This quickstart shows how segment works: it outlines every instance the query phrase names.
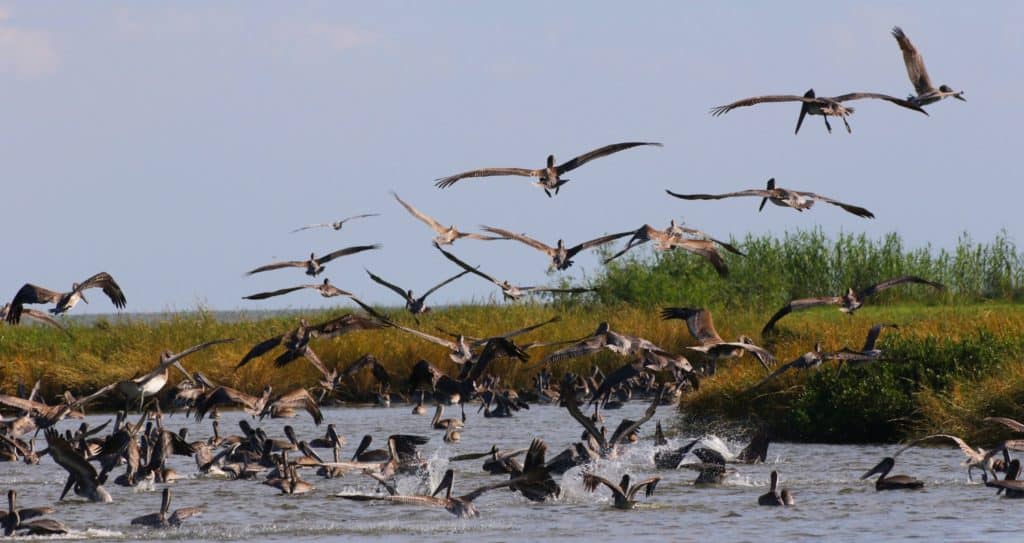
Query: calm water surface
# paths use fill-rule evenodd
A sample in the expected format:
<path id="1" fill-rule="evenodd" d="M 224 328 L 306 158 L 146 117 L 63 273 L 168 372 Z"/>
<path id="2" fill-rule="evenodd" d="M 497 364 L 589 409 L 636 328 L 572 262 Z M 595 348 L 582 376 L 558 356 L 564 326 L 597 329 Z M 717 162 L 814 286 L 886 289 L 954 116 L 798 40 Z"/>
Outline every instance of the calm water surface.
<path id="1" fill-rule="evenodd" d="M 875 492 L 872 483 L 858 477 L 898 447 L 771 444 L 766 465 L 730 465 L 736 470 L 720 488 L 695 488 L 692 470 L 658 471 L 653 467 L 653 423 L 661 419 L 673 445 L 698 436 L 675 426 L 676 415 L 672 407 L 663 407 L 641 431 L 642 439 L 616 460 L 599 462 L 595 471 L 615 481 L 626 471 L 636 479 L 657 475 L 662 477 L 655 494 L 631 512 L 613 509 L 608 491 L 584 492 L 577 467 L 561 477 L 562 496 L 547 503 L 536 504 L 506 490 L 488 492 L 475 502 L 482 514 L 478 519 L 459 520 L 445 511 L 399 505 L 357 503 L 333 497 L 337 493 L 374 492 L 377 484 L 365 476 L 353 474 L 329 481 L 306 469 L 302 477 L 317 487 L 311 494 L 282 497 L 275 489 L 252 481 L 227 481 L 195 477 L 195 463 L 189 458 L 175 456 L 170 464 L 188 478 L 174 483 L 172 508 L 202 505 L 206 513 L 188 520 L 179 530 L 151 531 L 129 525 L 131 518 L 159 510 L 161 485 L 131 489 L 107 484 L 115 502 L 95 505 L 74 496 L 60 504 L 56 503 L 66 474 L 46 456 L 39 466 L 0 462 L 0 488 L 17 487 L 22 507 L 53 505 L 59 509 L 53 516 L 73 529 L 70 539 L 123 540 L 154 538 L 189 541 L 373 540 L 378 541 L 563 541 L 567 540 L 680 541 L 875 540 L 1024 541 L 1019 515 L 1024 501 L 1004 500 L 978 482 L 969 482 L 958 449 L 914 449 L 900 456 L 894 473 L 906 473 L 926 481 L 926 490 Z M 423 450 L 430 461 L 430 486 L 436 484 L 452 455 L 487 450 L 493 443 L 504 449 L 526 447 L 534 436 L 549 443 L 548 459 L 581 437 L 581 428 L 564 409 L 539 405 L 510 419 L 487 419 L 471 411 L 460 444 L 444 444 L 441 431 L 429 429 L 430 416 L 413 416 L 408 405 L 389 408 L 333 408 L 324 411 L 326 422 L 334 422 L 348 442 L 342 451 L 350 457 L 361 435 L 371 433 L 380 447 L 391 433 L 419 433 L 432 437 Z M 779 470 L 783 484 L 794 491 L 798 506 L 789 508 L 758 507 L 756 498 L 767 490 L 770 470 Z M 481 471 L 481 460 L 454 463 L 456 496 L 495 479 Z M 271 436 L 283 438 L 282 425 L 292 423 L 302 440 L 323 435 L 324 427 L 316 428 L 305 414 L 292 420 L 264 420 L 262 426 Z M 194 440 L 211 434 L 209 421 L 198 424 L 177 413 L 165 423 L 174 431 L 186 424 Z M 634 401 L 621 410 L 607 412 L 608 426 L 614 429 L 621 417 L 637 418 L 647 405 Z M 240 412 L 223 412 L 220 426 L 225 433 L 236 433 Z M 398 484 L 403 493 L 426 490 L 419 477 L 407 476 Z M 743 443 L 708 436 L 709 445 L 737 451 Z M 103 423 L 109 416 L 89 416 L 89 423 Z M 76 428 L 79 421 L 64 421 L 59 428 Z"/>

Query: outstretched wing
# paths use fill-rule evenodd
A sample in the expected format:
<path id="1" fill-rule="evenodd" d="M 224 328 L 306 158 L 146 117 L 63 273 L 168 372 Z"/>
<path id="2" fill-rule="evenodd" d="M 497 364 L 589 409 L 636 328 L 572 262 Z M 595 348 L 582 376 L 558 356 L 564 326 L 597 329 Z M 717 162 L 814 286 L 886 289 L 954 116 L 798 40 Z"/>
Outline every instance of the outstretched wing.
<path id="1" fill-rule="evenodd" d="M 481 277 L 501 287 L 501 282 L 471 266 L 450 253 L 446 251 L 435 242 L 434 241 L 434 246 L 447 258 L 461 267 L 465 270 Z"/>
<path id="2" fill-rule="evenodd" d="M 711 108 L 710 113 L 716 117 L 724 114 L 736 108 L 751 106 L 762 103 L 785 102 L 813 102 L 814 98 L 807 98 L 803 96 L 791 95 L 768 95 L 764 96 L 753 97 L 740 100 L 726 105 L 718 106 Z"/>
<path id="3" fill-rule="evenodd" d="M 613 446 L 621 440 L 638 429 L 654 415 L 661 399 L 663 389 L 660 389 L 645 412 L 644 415 L 637 420 L 629 424 L 621 424 L 616 430 L 609 441 L 609 445 Z"/>
<path id="4" fill-rule="evenodd" d="M 11 303 L 9 311 L 7 315 L 7 322 L 13 324 L 19 323 L 24 304 L 58 303 L 63 294 L 30 284 L 26 284 L 19 289 Z"/>
<path id="5" fill-rule="evenodd" d="M 291 267 L 297 267 L 302 268 L 306 267 L 306 261 L 287 261 L 283 262 L 279 262 L 261 266 L 247 272 L 246 275 L 251 275 L 262 272 Z"/>
<path id="6" fill-rule="evenodd" d="M 1024 424 L 1012 419 L 1004 417 L 987 417 L 982 420 L 988 422 L 994 422 L 1002 425 L 1014 431 L 1019 432 L 1024 432 Z"/>
<path id="7" fill-rule="evenodd" d="M 624 491 L 620 489 L 618 485 L 607 479 L 599 475 L 591 473 L 583 473 L 583 484 L 585 489 L 590 492 L 594 492 L 598 486 L 602 484 L 611 490 L 615 494 L 621 494 L 625 497 Z"/>
<path id="8" fill-rule="evenodd" d="M 752 189 L 740 191 L 718 194 L 681 194 L 665 189 L 669 195 L 682 199 L 689 200 L 715 200 L 733 197 L 753 196 L 760 197 L 772 197 L 772 192 L 762 189 Z"/>
<path id="9" fill-rule="evenodd" d="M 604 146 L 573 158 L 558 166 L 557 170 L 559 174 L 563 174 L 577 168 L 590 161 L 638 146 L 655 146 L 662 147 L 662 143 L 652 142 L 624 142 Z"/>
<path id="10" fill-rule="evenodd" d="M 863 99 L 878 99 L 887 101 L 905 108 L 920 112 L 926 115 L 930 115 L 921 106 L 913 102 L 906 100 L 883 94 L 864 92 L 856 92 L 840 95 L 831 99 L 839 102 Z"/>
<path id="11" fill-rule="evenodd" d="M 899 26 L 892 28 L 892 35 L 897 41 L 902 52 L 907 73 L 918 95 L 923 95 L 935 89 L 926 70 L 922 55 L 918 51 Z"/>
<path id="12" fill-rule="evenodd" d="M 411 301 L 409 295 L 405 290 L 398 286 L 385 280 L 382 278 L 374 274 L 367 269 L 366 271 L 371 279 L 375 282 L 393 291 L 407 301 Z"/>
<path id="13" fill-rule="evenodd" d="M 846 211 L 862 218 L 874 218 L 874 214 L 865 208 L 844 203 L 837 200 L 814 193 L 807 192 L 803 192 L 802 195 L 840 207 Z"/>
<path id="14" fill-rule="evenodd" d="M 262 341 L 250 349 L 250 350 L 236 366 L 236 369 L 241 368 L 253 359 L 258 357 L 264 354 L 280 344 L 284 336 L 283 334 Z"/>
<path id="15" fill-rule="evenodd" d="M 876 293 L 905 283 L 924 284 L 932 287 L 937 290 L 943 290 L 946 288 L 940 283 L 930 281 L 917 276 L 907 275 L 886 280 L 866 288 L 858 292 L 858 297 L 863 298 L 870 296 Z"/>
<path id="16" fill-rule="evenodd" d="M 574 358 L 597 352 L 604 348 L 607 343 L 606 339 L 604 335 L 599 335 L 586 338 L 569 347 L 557 351 L 548 355 L 543 361 L 545 363 L 557 362 Z"/>
<path id="17" fill-rule="evenodd" d="M 722 343 L 722 339 L 715 329 L 711 312 L 705 309 L 693 308 L 668 307 L 663 309 L 661 315 L 663 319 L 681 319 L 685 321 L 692 336 L 702 345 Z"/>
<path id="18" fill-rule="evenodd" d="M 300 286 L 292 287 L 271 291 L 258 293 L 243 297 L 243 299 L 256 300 L 261 300 L 286 294 L 309 287 L 306 285 L 302 285 Z"/>
<path id="19" fill-rule="evenodd" d="M 440 178 L 436 180 L 435 186 L 439 188 L 447 188 L 462 179 L 468 178 L 498 176 L 514 176 L 539 177 L 543 174 L 543 170 L 535 170 L 520 168 L 485 168 L 459 173 L 451 176 Z"/>
<path id="20" fill-rule="evenodd" d="M 381 248 L 381 244 L 373 244 L 371 245 L 353 246 L 338 250 L 319 257 L 315 260 L 320 263 L 323 264 L 335 259 L 341 257 L 369 250 L 373 250 Z"/>
<path id="21" fill-rule="evenodd" d="M 484 230 L 493 233 L 505 239 L 515 240 L 523 243 L 541 251 L 551 256 L 555 251 L 555 249 L 537 240 L 522 234 L 518 234 L 507 230 L 486 226 L 480 226 Z"/>
<path id="22" fill-rule="evenodd" d="M 424 300 L 432 293 L 453 281 L 463 276 L 470 272 L 467 270 L 465 270 L 437 284 L 420 296 L 420 299 Z"/>
<path id="23" fill-rule="evenodd" d="M 104 293 L 118 309 L 126 307 L 126 299 L 124 294 L 120 287 L 108 273 L 104 272 L 100 272 L 82 282 L 76 290 L 80 292 L 90 288 L 101 288 Z"/>
<path id="24" fill-rule="evenodd" d="M 602 236 L 579 244 L 567 250 L 570 257 L 584 250 L 602 245 L 627 236 L 633 235 L 635 231 L 627 231 L 629 232 L 624 232 Z"/>
<path id="25" fill-rule="evenodd" d="M 652 496 L 657 485 L 660 480 L 660 477 L 652 477 L 635 484 L 628 490 L 627 499 L 632 500 L 641 489 L 645 490 L 645 496 L 649 497 Z"/>
<path id="26" fill-rule="evenodd" d="M 394 192 L 391 192 L 392 196 L 411 214 L 416 218 L 423 222 L 437 232 L 441 233 L 447 230 L 446 228 L 433 218 L 423 213 L 403 200 Z"/>
<path id="27" fill-rule="evenodd" d="M 815 306 L 826 305 L 833 305 L 841 303 L 842 297 L 822 297 L 793 300 L 775 313 L 761 331 L 763 336 L 771 332 L 776 322 L 795 310 L 800 310 Z"/>
<path id="28" fill-rule="evenodd" d="M 328 227 L 334 226 L 330 223 L 320 223 L 318 224 L 312 224 L 302 227 L 296 229 L 290 232 L 293 233 L 297 233 L 297 232 L 315 228 Z"/>

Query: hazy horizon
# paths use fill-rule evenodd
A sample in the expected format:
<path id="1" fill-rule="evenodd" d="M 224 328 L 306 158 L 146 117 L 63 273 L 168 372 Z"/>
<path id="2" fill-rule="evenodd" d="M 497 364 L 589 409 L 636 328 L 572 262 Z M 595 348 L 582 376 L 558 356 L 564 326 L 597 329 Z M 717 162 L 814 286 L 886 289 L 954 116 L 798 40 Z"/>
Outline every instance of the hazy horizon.
<path id="1" fill-rule="evenodd" d="M 1005 230 L 1014 242 L 1024 224 L 1017 203 L 1024 191 L 1015 177 L 1022 109 L 1015 98 L 1024 81 L 1021 32 L 1024 5 L 1017 3 L 881 2 L 829 5 L 824 19 L 819 3 L 692 5 L 656 1 L 627 6 L 611 2 L 490 4 L 394 2 L 359 4 L 320 2 L 183 4 L 0 2 L 0 94 L 6 107 L 2 151 L 9 181 L 5 184 L 7 265 L 0 269 L 0 304 L 27 282 L 61 291 L 99 271 L 111 272 L 126 292 L 129 313 L 190 311 L 202 306 L 218 311 L 270 311 L 351 304 L 307 291 L 258 302 L 240 299 L 248 294 L 329 279 L 374 305 L 401 306 L 398 296 L 368 280 L 364 268 L 419 294 L 458 270 L 431 246 L 432 232 L 395 203 L 389 190 L 441 222 L 471 232 L 486 224 L 528 234 L 549 244 L 562 237 L 569 244 L 647 224 L 664 228 L 673 217 L 722 239 L 821 227 L 825 233 L 899 234 L 909 247 L 952 248 L 963 231 L 984 242 Z M 810 117 L 794 136 L 798 104 L 764 104 L 712 118 L 709 107 L 763 94 L 878 92 L 904 97 L 912 91 L 891 27 L 900 25 L 922 54 L 934 82 L 964 90 L 968 103 L 946 100 L 927 107 L 930 117 L 875 100 L 856 101 L 849 135 L 837 118 L 829 135 L 819 117 Z M 497 278 L 530 285 L 593 275 L 600 267 L 593 253 L 582 254 L 569 272 L 547 275 L 548 257 L 517 242 L 460 240 L 449 250 Z M 560 161 L 610 142 L 662 141 L 664 148 L 637 148 L 591 162 L 567 175 L 572 180 L 550 199 L 523 178 L 480 178 L 437 190 L 435 178 L 484 166 L 540 167 L 550 152 Z M 686 203 L 663 191 L 722 192 L 761 187 L 772 176 L 783 187 L 815 192 L 868 208 L 878 217 L 864 220 L 822 203 L 805 213 L 770 206 L 758 214 L 756 198 Z M 244 276 L 253 267 L 368 243 L 382 243 L 384 249 L 337 259 L 316 279 L 296 269 Z M 432 295 L 435 305 L 487 300 L 499 295 L 491 284 L 468 275 Z M 335 230 L 290 231 L 309 223 L 328 222 L 359 213 L 382 213 Z M 112 313 L 110 301 L 97 291 L 71 314 Z"/>

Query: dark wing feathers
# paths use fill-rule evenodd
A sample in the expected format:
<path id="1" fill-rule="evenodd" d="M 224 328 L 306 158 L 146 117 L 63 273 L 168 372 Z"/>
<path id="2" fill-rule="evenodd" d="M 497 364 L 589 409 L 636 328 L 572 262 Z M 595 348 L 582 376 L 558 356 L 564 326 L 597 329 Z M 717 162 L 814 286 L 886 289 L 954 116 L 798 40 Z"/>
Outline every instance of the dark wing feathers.
<path id="1" fill-rule="evenodd" d="M 439 188 L 446 188 L 452 185 L 461 179 L 479 177 L 500 176 L 513 176 L 540 177 L 544 170 L 536 170 L 521 168 L 484 168 L 460 173 L 451 176 L 440 178 L 436 180 L 435 186 Z"/>
<path id="2" fill-rule="evenodd" d="M 842 302 L 842 297 L 820 297 L 816 298 L 810 298 L 794 300 L 777 311 L 766 324 L 761 331 L 762 335 L 765 335 L 772 331 L 776 322 L 795 310 L 799 310 L 821 305 L 834 305 Z"/>
<path id="3" fill-rule="evenodd" d="M 126 307 L 126 299 L 124 294 L 120 287 L 108 273 L 104 272 L 100 272 L 82 282 L 77 289 L 79 292 L 91 288 L 101 288 L 104 293 L 118 309 Z"/>
<path id="4" fill-rule="evenodd" d="M 691 200 L 714 200 L 735 197 L 749 196 L 764 197 L 772 197 L 772 192 L 762 189 L 751 189 L 747 190 L 718 194 L 681 194 L 666 190 L 669 195 L 682 199 Z"/>
<path id="5" fill-rule="evenodd" d="M 557 170 L 559 174 L 563 174 L 577 168 L 590 161 L 638 146 L 656 146 L 661 147 L 662 143 L 652 142 L 623 142 L 604 146 L 573 158 L 558 166 Z"/>
<path id="6" fill-rule="evenodd" d="M 796 95 L 768 95 L 764 96 L 754 97 L 744 99 L 725 105 L 713 107 L 710 111 L 713 116 L 720 116 L 736 108 L 750 106 L 762 103 L 799 101 L 800 102 L 813 102 L 815 99 Z"/>
<path id="7" fill-rule="evenodd" d="M 804 196 L 828 203 L 840 207 L 846 211 L 862 218 L 874 218 L 874 214 L 865 208 L 841 202 L 837 200 L 814 193 L 806 192 L 802 192 Z"/>
<path id="8" fill-rule="evenodd" d="M 925 284 L 939 290 L 943 290 L 946 288 L 942 284 L 924 279 L 920 277 L 911 275 L 907 275 L 889 279 L 868 287 L 862 290 L 857 293 L 858 297 L 863 299 L 876 293 L 905 283 Z"/>
<path id="9" fill-rule="evenodd" d="M 353 246 L 338 250 L 316 258 L 317 262 L 321 264 L 327 263 L 334 259 L 345 256 L 369 250 L 373 250 L 381 248 L 380 244 Z"/>
<path id="10" fill-rule="evenodd" d="M 831 98 L 838 102 L 863 99 L 881 99 L 900 106 L 906 108 L 929 115 L 921 106 L 910 101 L 883 94 L 864 92 L 854 92 Z"/>

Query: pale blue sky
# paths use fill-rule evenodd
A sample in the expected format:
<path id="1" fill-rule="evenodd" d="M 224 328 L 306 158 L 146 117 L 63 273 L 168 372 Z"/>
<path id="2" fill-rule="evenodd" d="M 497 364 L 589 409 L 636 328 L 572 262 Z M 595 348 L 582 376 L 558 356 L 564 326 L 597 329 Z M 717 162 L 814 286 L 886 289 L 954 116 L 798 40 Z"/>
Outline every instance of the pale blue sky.
<path id="1" fill-rule="evenodd" d="M 951 246 L 963 230 L 984 241 L 1003 228 L 1020 242 L 1021 155 L 1024 4 L 1017 2 L 882 2 L 847 3 L 513 2 L 0 2 L 0 159 L 4 172 L 5 265 L 0 268 L 0 295 L 9 299 L 25 281 L 61 290 L 97 271 L 108 270 L 124 287 L 131 312 L 194 308 L 199 302 L 215 309 L 306 307 L 335 304 L 309 291 L 260 303 L 241 300 L 242 295 L 309 282 L 299 269 L 242 277 L 246 270 L 279 258 L 290 260 L 355 244 L 381 242 L 385 249 L 333 262 L 326 273 L 334 283 L 374 302 L 397 303 L 397 297 L 367 280 L 363 267 L 419 292 L 455 271 L 430 245 L 431 233 L 390 199 L 389 189 L 442 222 L 472 230 L 482 223 L 526 233 L 552 244 L 559 236 L 571 243 L 648 223 L 662 228 L 673 217 L 721 237 L 821 226 L 828 232 L 900 233 L 910 245 Z M 828 136 L 819 117 L 809 118 L 798 137 L 792 134 L 799 106 L 773 103 L 712 118 L 707 108 L 757 94 L 872 91 L 904 97 L 911 89 L 896 42 L 888 32 L 900 24 L 923 54 L 933 81 L 965 90 L 968 103 L 945 101 L 929 107 L 931 118 L 881 102 L 859 101 L 847 135 L 837 120 Z M 662 141 L 665 148 L 632 150 L 585 165 L 553 200 L 521 178 L 474 179 L 443 191 L 433 187 L 434 178 L 482 166 L 539 167 L 549 152 L 563 160 L 603 144 L 631 140 Z M 826 205 L 802 214 L 772 206 L 758 214 L 756 199 L 683 203 L 663 191 L 720 192 L 761 186 L 770 176 L 786 187 L 814 191 L 870 208 L 879 218 L 865 221 Z M 545 256 L 518 243 L 461 241 L 452 250 L 495 275 L 524 285 L 547 281 Z M 436 303 L 487 299 L 495 289 L 478 278 L 466 277 L 436 294 Z M 345 228 L 288 234 L 295 227 L 364 212 L 383 213 Z M 110 312 L 110 302 L 94 294 L 92 304 L 75 312 Z M 597 259 L 587 254 L 569 273 L 595 272 Z"/>

